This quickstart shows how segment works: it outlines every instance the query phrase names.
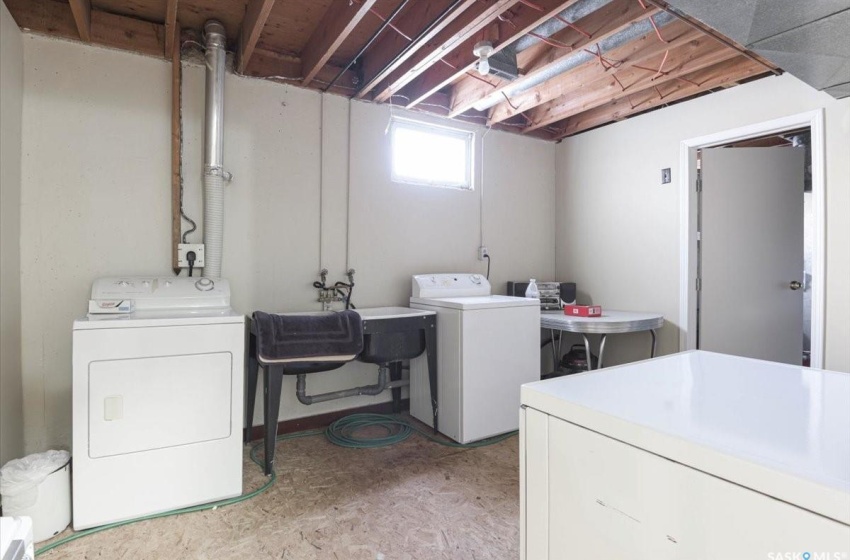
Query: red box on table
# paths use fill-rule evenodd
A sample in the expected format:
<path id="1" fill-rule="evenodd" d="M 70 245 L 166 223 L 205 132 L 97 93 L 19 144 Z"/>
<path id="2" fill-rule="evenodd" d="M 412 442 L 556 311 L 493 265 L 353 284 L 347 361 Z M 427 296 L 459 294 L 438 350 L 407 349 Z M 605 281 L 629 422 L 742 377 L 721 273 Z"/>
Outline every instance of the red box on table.
<path id="1" fill-rule="evenodd" d="M 564 305 L 564 314 L 569 316 L 588 317 L 598 317 L 602 315 L 602 310 L 601 306 L 573 305 Z"/>

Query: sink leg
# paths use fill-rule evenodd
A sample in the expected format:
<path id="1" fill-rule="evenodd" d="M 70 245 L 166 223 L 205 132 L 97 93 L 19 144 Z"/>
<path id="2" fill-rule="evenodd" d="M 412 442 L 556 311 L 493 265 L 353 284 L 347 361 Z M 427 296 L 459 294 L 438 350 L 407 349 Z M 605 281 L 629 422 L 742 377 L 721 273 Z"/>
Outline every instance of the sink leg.
<path id="1" fill-rule="evenodd" d="M 388 363 L 389 372 L 391 381 L 397 381 L 401 380 L 402 374 L 402 362 L 398 361 Z M 393 403 L 393 413 L 397 414 L 401 412 L 401 387 L 391 388 Z"/>
<path id="2" fill-rule="evenodd" d="M 245 444 L 251 442 L 251 435 L 253 424 L 253 416 L 255 405 L 258 376 L 258 365 L 256 349 L 256 337 L 252 333 L 249 337 L 249 344 L 247 360 L 246 381 L 246 395 L 245 420 L 243 436 L 243 440 Z"/>
<path id="3" fill-rule="evenodd" d="M 435 435 L 438 431 L 438 406 L 437 353 L 436 320 L 435 322 L 427 326 L 425 330 L 427 360 L 428 364 L 429 382 L 433 416 L 433 427 Z"/>
<path id="4" fill-rule="evenodd" d="M 283 369 L 280 365 L 275 367 L 264 367 L 264 418 L 265 428 L 264 443 L 265 457 L 264 472 L 267 476 L 271 475 L 273 468 L 275 447 L 282 386 Z"/>

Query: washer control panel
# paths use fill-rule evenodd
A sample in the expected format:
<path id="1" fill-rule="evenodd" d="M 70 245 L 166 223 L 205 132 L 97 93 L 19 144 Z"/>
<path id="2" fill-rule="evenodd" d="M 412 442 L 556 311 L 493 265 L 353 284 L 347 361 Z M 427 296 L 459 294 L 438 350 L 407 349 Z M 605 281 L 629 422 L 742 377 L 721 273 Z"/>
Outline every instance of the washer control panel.
<path id="1" fill-rule="evenodd" d="M 230 291 L 228 281 L 222 279 L 179 277 L 112 277 L 98 279 L 93 283 L 89 308 L 89 314 L 125 314 L 140 310 L 195 309 L 230 308 Z"/>
<path id="2" fill-rule="evenodd" d="M 440 273 L 432 274 L 415 275 L 412 279 L 412 297 L 437 298 L 487 296 L 491 295 L 491 285 L 484 275 L 473 273 Z"/>

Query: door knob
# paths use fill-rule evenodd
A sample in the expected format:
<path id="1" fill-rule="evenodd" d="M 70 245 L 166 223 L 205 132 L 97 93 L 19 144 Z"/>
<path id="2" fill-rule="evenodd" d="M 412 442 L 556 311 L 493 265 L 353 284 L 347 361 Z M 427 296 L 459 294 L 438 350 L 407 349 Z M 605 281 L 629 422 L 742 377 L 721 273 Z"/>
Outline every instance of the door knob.
<path id="1" fill-rule="evenodd" d="M 798 281 L 795 280 L 790 282 L 789 287 L 790 289 L 795 291 L 798 290 L 802 288 L 802 283 Z"/>

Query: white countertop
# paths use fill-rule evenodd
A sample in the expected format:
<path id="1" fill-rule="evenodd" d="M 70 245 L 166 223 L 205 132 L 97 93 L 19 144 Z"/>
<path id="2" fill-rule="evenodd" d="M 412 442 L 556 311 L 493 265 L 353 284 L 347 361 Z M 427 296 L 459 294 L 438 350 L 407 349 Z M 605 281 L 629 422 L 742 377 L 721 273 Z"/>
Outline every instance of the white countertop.
<path id="1" fill-rule="evenodd" d="M 414 309 L 406 307 L 378 307 L 376 308 L 358 308 L 354 310 L 364 319 L 371 320 L 391 319 L 407 317 L 420 316 L 435 315 L 436 312 L 418 309 Z"/>
<path id="2" fill-rule="evenodd" d="M 692 351 L 626 365 L 522 385 L 522 404 L 820 514 L 850 525 L 850 374 L 813 369 L 699 351 Z"/>

